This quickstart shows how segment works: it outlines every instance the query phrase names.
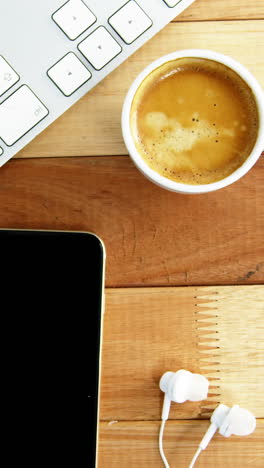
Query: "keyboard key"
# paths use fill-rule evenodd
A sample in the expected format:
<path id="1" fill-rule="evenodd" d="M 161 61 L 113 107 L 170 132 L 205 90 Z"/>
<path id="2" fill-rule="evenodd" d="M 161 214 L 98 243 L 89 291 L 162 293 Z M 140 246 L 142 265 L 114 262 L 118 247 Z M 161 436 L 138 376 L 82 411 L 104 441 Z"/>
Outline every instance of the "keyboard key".
<path id="1" fill-rule="evenodd" d="M 152 21 L 139 6 L 134 0 L 130 0 L 113 15 L 108 19 L 109 23 L 113 28 L 121 37 L 127 44 L 131 44 L 134 41 L 149 28 L 152 26 Z"/>
<path id="2" fill-rule="evenodd" d="M 17 82 L 19 81 L 20 77 L 6 61 L 1 55 L 0 57 L 0 96 L 3 94 Z"/>
<path id="3" fill-rule="evenodd" d="M 65 56 L 58 62 L 48 70 L 47 74 L 51 79 L 58 87 L 64 95 L 69 96 L 72 94 L 86 82 L 92 77 L 90 72 L 73 52 L 70 52 Z"/>
<path id="4" fill-rule="evenodd" d="M 3 149 L 4 148 L 0 147 L 0 156 L 4 153 Z"/>
<path id="5" fill-rule="evenodd" d="M 74 40 L 93 24 L 96 22 L 96 17 L 81 0 L 70 0 L 51 16 L 55 22 L 63 31 L 67 35 L 69 39 Z"/>
<path id="6" fill-rule="evenodd" d="M 30 89 L 25 85 L 23 85 L 4 101 L 0 106 L 0 136 L 5 143 L 9 146 L 13 145 L 18 140 L 32 128 L 48 115 L 48 110 Z"/>
<path id="7" fill-rule="evenodd" d="M 177 4 L 181 2 L 181 0 L 164 0 L 164 1 L 169 7 L 173 7 L 177 5 Z"/>
<path id="8" fill-rule="evenodd" d="M 121 47 L 106 29 L 102 26 L 100 26 L 92 33 L 78 45 L 79 50 L 92 65 L 96 70 L 100 70 L 102 68 L 108 63 L 122 51 Z"/>

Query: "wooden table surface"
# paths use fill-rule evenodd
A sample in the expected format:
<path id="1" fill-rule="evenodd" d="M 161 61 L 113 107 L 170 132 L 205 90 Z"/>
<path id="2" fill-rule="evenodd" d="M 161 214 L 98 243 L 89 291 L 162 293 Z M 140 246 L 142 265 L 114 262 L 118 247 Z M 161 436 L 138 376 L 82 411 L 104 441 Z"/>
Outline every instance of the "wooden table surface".
<path id="1" fill-rule="evenodd" d="M 95 232 L 104 240 L 107 252 L 106 283 L 106 305 L 103 352 L 99 468 L 136 467 L 163 467 L 158 450 L 158 435 L 162 398 L 158 385 L 159 377 L 167 370 L 176 370 L 182 367 L 206 374 L 210 380 L 210 393 L 207 401 L 199 404 L 174 405 L 165 431 L 164 445 L 171 467 L 187 467 L 207 426 L 210 414 L 219 402 L 230 404 L 238 403 L 254 412 L 258 418 L 256 431 L 249 437 L 232 437 L 226 440 L 217 434 L 206 451 L 197 461 L 196 467 L 264 467 L 264 406 L 263 385 L 264 351 L 262 335 L 264 330 L 264 246 L 263 238 L 264 218 L 264 162 L 263 155 L 249 173 L 233 185 L 214 193 L 192 196 L 174 194 L 157 187 L 142 176 L 129 159 L 121 135 L 120 116 L 123 99 L 131 82 L 146 65 L 160 56 L 182 48 L 208 48 L 230 55 L 246 66 L 264 87 L 264 0 L 197 0 L 193 4 L 18 154 L 0 170 L 0 227 L 81 230 Z"/>

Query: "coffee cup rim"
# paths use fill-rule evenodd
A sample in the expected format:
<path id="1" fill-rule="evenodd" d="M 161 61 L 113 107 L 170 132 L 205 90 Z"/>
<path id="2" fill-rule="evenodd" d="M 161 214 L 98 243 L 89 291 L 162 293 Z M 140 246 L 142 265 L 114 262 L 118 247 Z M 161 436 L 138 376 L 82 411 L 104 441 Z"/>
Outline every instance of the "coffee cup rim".
<path id="1" fill-rule="evenodd" d="M 136 166 L 147 178 L 161 187 L 171 191 L 189 194 L 195 194 L 211 192 L 225 187 L 233 183 L 238 180 L 248 172 L 256 162 L 264 149 L 264 94 L 260 85 L 256 79 L 246 67 L 232 58 L 221 53 L 205 49 L 186 49 L 173 52 L 157 59 L 144 68 L 132 83 L 128 91 L 123 104 L 121 122 L 123 138 L 129 154 Z M 249 86 L 254 96 L 259 116 L 259 125 L 257 138 L 254 146 L 250 154 L 242 165 L 227 177 L 213 183 L 194 185 L 177 182 L 163 176 L 149 167 L 139 153 L 135 145 L 130 128 L 130 112 L 132 103 L 137 90 L 145 78 L 153 71 L 165 63 L 178 59 L 179 58 L 202 58 L 211 60 L 225 65 L 238 74 Z"/>

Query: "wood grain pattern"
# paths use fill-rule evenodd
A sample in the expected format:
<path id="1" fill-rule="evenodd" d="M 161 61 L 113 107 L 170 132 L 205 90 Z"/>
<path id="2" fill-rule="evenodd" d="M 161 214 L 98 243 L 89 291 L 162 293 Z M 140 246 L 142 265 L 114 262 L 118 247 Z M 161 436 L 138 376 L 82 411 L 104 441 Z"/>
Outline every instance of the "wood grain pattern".
<path id="1" fill-rule="evenodd" d="M 121 467 L 138 468 L 150 467 L 155 468 L 163 468 L 163 464 L 158 451 L 158 443 L 159 421 L 145 422 L 132 422 L 112 422 L 100 424 L 100 435 L 99 468 L 117 468 Z M 245 437 L 232 436 L 227 439 L 217 433 L 205 451 L 199 456 L 194 468 L 206 468 L 210 467 L 217 468 L 263 468 L 264 452 L 264 420 L 258 420 L 255 432 L 249 436 Z M 164 450 L 171 467 L 187 468 L 208 426 L 208 421 L 167 421 L 164 437 Z"/>
<path id="2" fill-rule="evenodd" d="M 106 284 L 110 286 L 237 284 L 264 283 L 264 246 L 263 242 L 264 212 L 263 196 L 264 192 L 264 161 L 263 156 L 247 175 L 231 186 L 214 193 L 194 196 L 179 195 L 163 190 L 145 179 L 134 166 L 128 157 L 64 158 L 13 160 L 0 169 L 0 227 L 7 227 L 86 230 L 96 232 L 105 242 L 107 253 Z"/>
<path id="3" fill-rule="evenodd" d="M 158 384 L 162 373 L 169 370 L 184 368 L 199 372 L 200 366 L 197 337 L 196 306 L 196 289 L 192 288 L 137 288 L 119 290 L 121 289 L 106 290 L 106 306 L 104 331 L 103 366 L 101 392 L 101 419 L 108 420 L 144 420 L 159 419 L 163 400 Z M 194 418 L 201 417 L 203 413 L 203 402 L 178 405 L 177 411 L 174 406 L 170 418 Z"/>
<path id="4" fill-rule="evenodd" d="M 197 327 L 199 339 L 198 349 L 204 358 L 200 358 L 201 373 L 218 379 L 218 391 L 220 400 L 231 406 L 237 404 L 250 410 L 259 417 L 264 417 L 263 398 L 264 364 L 264 285 L 259 286 L 225 287 L 198 288 L 197 299 L 210 302 L 202 304 L 206 311 L 199 312 L 199 305 L 197 317 L 198 323 Z M 211 325 L 211 310 L 217 325 Z M 217 344 L 217 349 L 213 349 L 213 343 Z M 207 406 L 211 410 L 210 398 Z M 204 313 L 209 315 L 203 318 Z"/>
<path id="5" fill-rule="evenodd" d="M 190 7 L 185 10 L 182 14 L 175 18 L 175 21 L 200 21 L 209 20 L 248 19 L 255 19 L 264 18 L 264 4 L 263 0 L 229 0 L 227 3 L 222 0 L 196 0 Z"/>
<path id="6" fill-rule="evenodd" d="M 229 405 L 238 404 L 249 409 L 258 417 L 263 417 L 264 345 L 263 337 L 264 317 L 264 286 L 238 286 L 218 287 L 107 289 L 106 294 L 106 304 L 101 395 L 101 420 L 156 420 L 160 419 L 163 397 L 159 389 L 159 380 L 164 371 L 184 368 L 206 375 L 210 381 L 209 397 L 207 401 L 193 403 L 189 402 L 182 405 L 172 405 L 170 419 L 185 419 L 209 417 L 213 409 L 221 402 Z"/>
<path id="7" fill-rule="evenodd" d="M 264 21 L 212 21 L 210 22 L 172 23 L 146 44 L 95 88 L 85 96 L 17 155 L 21 157 L 77 156 L 96 155 L 120 155 L 127 154 L 122 137 L 120 125 L 120 119 L 123 100 L 130 85 L 134 79 L 144 67 L 157 58 L 173 51 L 188 48 L 209 48 L 231 56 L 247 66 L 264 87 L 264 63 L 263 59 L 264 49 Z"/>

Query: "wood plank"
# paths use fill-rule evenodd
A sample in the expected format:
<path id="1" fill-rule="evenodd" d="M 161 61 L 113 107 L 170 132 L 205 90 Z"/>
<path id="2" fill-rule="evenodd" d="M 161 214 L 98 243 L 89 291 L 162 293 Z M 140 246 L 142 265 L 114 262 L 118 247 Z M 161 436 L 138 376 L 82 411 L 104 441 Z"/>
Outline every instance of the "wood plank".
<path id="1" fill-rule="evenodd" d="M 263 417 L 264 345 L 263 337 L 264 321 L 264 286 L 258 286 L 167 288 L 158 288 L 114 289 L 106 290 L 106 307 L 104 327 L 102 384 L 101 389 L 101 420 L 159 420 L 164 396 L 159 389 L 159 380 L 164 371 L 184 368 L 206 375 L 210 381 L 210 389 L 207 401 L 193 403 L 188 402 L 183 405 L 172 404 L 170 419 L 207 418 L 220 401 L 229 405 L 238 404 L 249 409 L 258 417 Z"/>
<path id="2" fill-rule="evenodd" d="M 264 4 L 263 0 L 225 0 L 227 1 L 219 0 L 196 0 L 190 7 L 185 10 L 182 14 L 175 18 L 175 21 L 194 21 L 217 20 L 225 20 L 232 19 L 236 20 L 241 19 L 264 19 Z"/>
<path id="3" fill-rule="evenodd" d="M 203 356 L 200 360 L 201 373 L 208 375 L 212 378 L 218 378 L 219 394 L 219 399 L 229 405 L 237 404 L 247 408 L 260 417 L 264 417 L 264 399 L 262 390 L 264 377 L 264 286 L 254 286 L 197 288 L 197 299 L 206 301 L 202 306 L 208 308 L 206 314 L 210 314 L 210 309 L 216 316 L 216 326 L 207 326 L 211 317 L 203 319 L 203 311 L 199 313 L 199 305 L 197 317 L 198 323 L 197 327 L 199 339 L 198 349 Z M 213 344 L 217 345 L 217 350 L 213 349 Z M 205 329 L 208 333 L 201 335 Z M 212 371 L 213 366 L 217 372 Z"/>
<path id="4" fill-rule="evenodd" d="M 179 49 L 192 48 L 209 48 L 231 56 L 247 66 L 264 87 L 264 61 L 262 60 L 264 48 L 264 21 L 221 21 L 218 22 L 172 23 L 146 44 L 94 89 L 84 97 L 19 153 L 19 157 L 77 156 L 94 155 L 121 155 L 127 153 L 123 141 L 120 126 L 120 118 L 123 100 L 131 83 L 143 68 L 158 57 Z"/>
<path id="5" fill-rule="evenodd" d="M 164 371 L 185 368 L 198 372 L 200 368 L 199 355 L 197 351 L 196 288 L 160 288 L 137 288 L 135 289 L 121 289 L 106 290 L 106 308 L 104 326 L 102 383 L 101 388 L 101 420 L 148 420 L 160 418 L 163 397 L 159 389 L 159 380 Z M 195 418 L 203 416 L 203 401 L 184 405 L 173 405 L 170 418 Z M 219 393 L 215 390 L 211 393 Z"/>
<path id="6" fill-rule="evenodd" d="M 99 468 L 143 468 L 147 467 L 158 468 L 163 467 L 158 448 L 159 421 L 150 422 L 144 421 L 136 422 L 100 423 Z M 218 434 L 216 434 L 206 449 L 197 460 L 195 467 L 232 468 L 264 468 L 264 420 L 258 420 L 255 432 L 249 436 L 245 437 L 232 436 L 227 439 Z M 187 468 L 208 426 L 208 421 L 167 421 L 164 437 L 164 450 L 171 467 Z"/>
<path id="7" fill-rule="evenodd" d="M 231 186 L 210 194 L 191 196 L 175 194 L 159 188 L 144 178 L 134 166 L 128 157 L 101 157 L 97 158 L 62 158 L 13 160 L 1 168 L 0 187 L 0 227 L 13 227 L 85 230 L 96 232 L 105 242 L 107 253 L 106 285 L 114 287 L 118 286 L 236 284 L 264 283 L 264 247 L 263 243 L 264 211 L 263 197 L 264 183 L 264 161 L 263 156 L 247 175 Z"/>

